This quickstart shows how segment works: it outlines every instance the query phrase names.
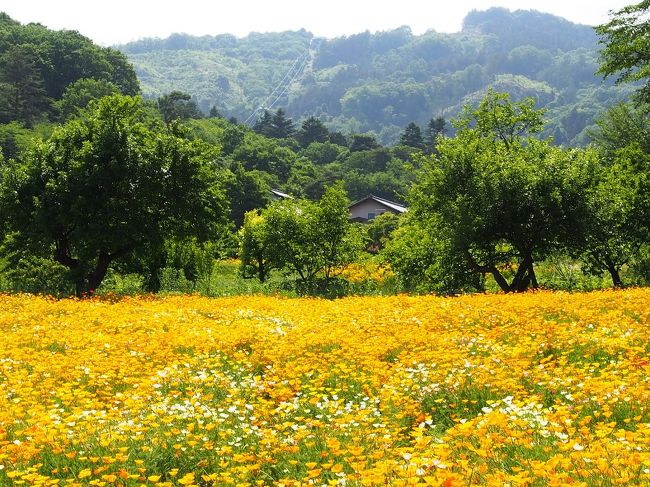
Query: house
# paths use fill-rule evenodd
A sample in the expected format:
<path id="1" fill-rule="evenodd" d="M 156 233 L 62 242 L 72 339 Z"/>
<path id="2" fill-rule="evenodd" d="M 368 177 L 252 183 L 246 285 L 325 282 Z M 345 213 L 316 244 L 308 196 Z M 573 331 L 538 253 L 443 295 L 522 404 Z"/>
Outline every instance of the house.
<path id="1" fill-rule="evenodd" d="M 348 207 L 350 212 L 350 221 L 355 222 L 360 222 L 365 223 L 379 215 L 388 212 L 395 214 L 401 214 L 407 212 L 407 207 L 402 205 L 370 194 L 369 196 L 353 203 Z"/>

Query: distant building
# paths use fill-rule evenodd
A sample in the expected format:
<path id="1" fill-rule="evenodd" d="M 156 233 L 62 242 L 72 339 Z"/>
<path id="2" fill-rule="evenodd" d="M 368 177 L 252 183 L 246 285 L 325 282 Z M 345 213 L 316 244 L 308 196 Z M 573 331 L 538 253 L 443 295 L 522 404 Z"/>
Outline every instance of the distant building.
<path id="1" fill-rule="evenodd" d="M 367 196 L 367 197 L 353 203 L 349 206 L 350 216 L 350 221 L 355 222 L 367 222 L 384 213 L 389 212 L 397 215 L 407 212 L 407 207 L 391 201 L 371 195 Z"/>
<path id="2" fill-rule="evenodd" d="M 276 200 L 293 199 L 293 196 L 287 194 L 275 189 L 271 189 L 270 191 L 272 200 Z"/>

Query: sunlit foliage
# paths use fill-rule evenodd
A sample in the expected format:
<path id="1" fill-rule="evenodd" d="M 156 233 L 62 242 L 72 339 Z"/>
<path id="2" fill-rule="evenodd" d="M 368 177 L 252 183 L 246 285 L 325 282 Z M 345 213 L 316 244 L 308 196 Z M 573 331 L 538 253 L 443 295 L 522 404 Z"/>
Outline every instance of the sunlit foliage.
<path id="1" fill-rule="evenodd" d="M 650 290 L 631 289 L 578 294 L 540 292 L 518 295 L 484 295 L 449 298 L 401 296 L 334 300 L 240 297 L 216 299 L 197 297 L 56 300 L 26 295 L 0 296 L 0 485 L 120 485 L 124 486 L 251 485 L 648 485 L 650 481 L 650 307 Z"/>

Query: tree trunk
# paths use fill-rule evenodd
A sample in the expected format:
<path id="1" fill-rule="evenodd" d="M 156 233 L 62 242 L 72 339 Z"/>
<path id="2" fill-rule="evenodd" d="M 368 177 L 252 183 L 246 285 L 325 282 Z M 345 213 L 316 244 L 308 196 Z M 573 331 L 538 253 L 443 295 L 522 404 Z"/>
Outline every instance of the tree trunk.
<path id="1" fill-rule="evenodd" d="M 265 282 L 267 273 L 267 271 L 264 260 L 262 257 L 258 257 L 257 262 L 257 268 L 258 278 L 261 283 Z"/>
<path id="2" fill-rule="evenodd" d="M 92 273 L 88 276 L 87 283 L 87 292 L 92 293 L 98 288 L 105 276 L 108 270 L 110 264 L 113 259 L 109 253 L 105 251 L 100 251 L 98 257 L 96 266 Z"/>
<path id="3" fill-rule="evenodd" d="M 74 258 L 70 254 L 70 245 L 67 236 L 64 236 L 56 240 L 54 255 L 54 260 L 64 266 L 68 268 L 75 287 L 75 295 L 78 297 L 82 297 L 84 290 L 84 279 L 83 272 L 79 260 Z"/>
<path id="4" fill-rule="evenodd" d="M 481 265 L 477 263 L 469 251 L 465 249 L 464 254 L 470 266 L 475 272 L 479 272 L 485 274 L 490 272 L 503 292 L 507 293 L 512 292 L 525 292 L 531 284 L 534 289 L 538 288 L 538 284 L 534 270 L 532 254 L 531 252 L 526 253 L 523 258 L 511 283 L 508 283 L 506 279 L 494 265 Z"/>
<path id="5" fill-rule="evenodd" d="M 527 290 L 534 277 L 536 284 L 536 279 L 534 275 L 532 253 L 527 253 L 524 257 L 510 286 L 510 292 L 523 292 Z"/>
<path id="6" fill-rule="evenodd" d="M 511 287 L 503 276 L 498 270 L 495 266 L 491 266 L 490 272 L 501 289 L 503 291 L 507 293 L 512 291 Z"/>
<path id="7" fill-rule="evenodd" d="M 503 291 L 507 293 L 511 290 L 509 285 L 507 281 L 499 271 L 494 265 L 482 265 L 478 264 L 469 251 L 470 250 L 465 250 L 464 253 L 467 260 L 471 268 L 476 272 L 483 274 L 489 273 L 492 274 L 495 280 L 501 289 Z"/>
<path id="8" fill-rule="evenodd" d="M 531 278 L 531 282 L 533 289 L 537 289 L 540 287 L 539 286 L 534 269 L 534 264 L 533 266 L 532 258 L 530 263 L 529 270 L 529 274 Z"/>
<path id="9" fill-rule="evenodd" d="M 608 256 L 606 259 L 606 267 L 608 272 L 609 272 L 612 279 L 613 285 L 616 288 L 623 288 L 623 283 L 619 273 L 619 270 Z"/>

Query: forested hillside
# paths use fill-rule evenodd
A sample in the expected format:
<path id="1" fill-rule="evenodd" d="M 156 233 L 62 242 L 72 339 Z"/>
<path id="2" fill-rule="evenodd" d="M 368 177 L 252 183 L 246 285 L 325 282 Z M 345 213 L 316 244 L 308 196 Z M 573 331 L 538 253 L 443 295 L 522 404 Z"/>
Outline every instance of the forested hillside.
<path id="1" fill-rule="evenodd" d="M 139 94 L 139 84 L 132 66 L 121 52 L 116 50 L 97 46 L 89 39 L 74 31 L 53 31 L 39 24 L 22 25 L 0 11 L 0 123 L 19 122 L 29 126 L 39 122 L 62 119 L 77 107 L 84 105 L 79 98 L 89 99 L 90 91 L 94 96 L 116 92 L 131 95 Z"/>
<path id="2" fill-rule="evenodd" d="M 307 31 L 248 35 L 245 39 L 227 35 L 196 37 L 176 33 L 166 39 L 146 39 L 120 46 L 135 67 L 145 96 L 157 97 L 177 89 L 192 94 L 201 109 L 207 113 L 214 106 L 225 116 L 246 120 L 261 106 L 273 108 L 284 107 L 289 116 L 298 121 L 314 115 L 333 129 L 344 133 L 374 131 L 383 143 L 394 143 L 409 121 L 424 124 L 433 117 L 443 116 L 448 119 L 458 113 L 464 104 L 479 101 L 490 88 L 511 94 L 514 99 L 533 95 L 540 107 L 548 109 L 545 135 L 553 135 L 558 144 L 579 145 L 587 142 L 585 129 L 604 108 L 628 97 L 632 88 L 613 85 L 595 74 L 598 68 L 598 41 L 592 27 L 572 23 L 554 16 L 533 11 L 509 11 L 501 7 L 481 12 L 473 11 L 465 19 L 461 33 L 444 34 L 431 31 L 415 36 L 408 27 L 373 34 L 369 32 L 328 40 L 315 38 Z"/>

